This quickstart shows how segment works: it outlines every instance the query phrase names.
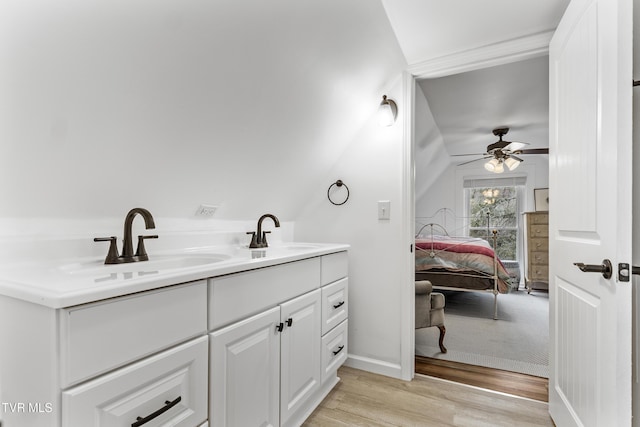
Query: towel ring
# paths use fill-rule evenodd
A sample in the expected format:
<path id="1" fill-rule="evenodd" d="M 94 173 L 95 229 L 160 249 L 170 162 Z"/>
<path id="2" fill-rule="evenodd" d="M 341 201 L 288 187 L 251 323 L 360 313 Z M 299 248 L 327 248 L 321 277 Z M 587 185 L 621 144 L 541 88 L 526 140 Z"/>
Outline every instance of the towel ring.
<path id="1" fill-rule="evenodd" d="M 350 195 L 348 187 L 339 179 L 335 182 L 336 183 L 331 184 L 327 191 L 327 196 L 330 202 L 333 204 L 337 206 L 345 204 L 348 200 Z M 343 187 L 347 190 L 347 194 L 346 197 L 343 202 L 338 203 L 334 202 L 331 198 L 330 194 L 331 190 L 334 186 L 341 187 L 345 186 Z"/>

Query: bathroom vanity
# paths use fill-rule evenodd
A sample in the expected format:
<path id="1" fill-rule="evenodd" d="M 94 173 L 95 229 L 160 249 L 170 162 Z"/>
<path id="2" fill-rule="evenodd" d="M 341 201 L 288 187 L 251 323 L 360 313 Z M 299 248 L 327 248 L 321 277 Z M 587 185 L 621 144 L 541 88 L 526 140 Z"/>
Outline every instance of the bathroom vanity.
<path id="1" fill-rule="evenodd" d="M 348 286 L 347 245 L 292 244 L 258 250 L 243 248 L 205 248 L 163 256 L 133 265 L 102 266 L 95 260 L 48 266 L 22 265 L 0 271 L 0 410 L 3 427 L 48 426 L 66 427 L 105 426 L 155 426 L 159 425 L 202 426 L 300 425 L 338 382 L 337 370 L 347 358 Z"/>

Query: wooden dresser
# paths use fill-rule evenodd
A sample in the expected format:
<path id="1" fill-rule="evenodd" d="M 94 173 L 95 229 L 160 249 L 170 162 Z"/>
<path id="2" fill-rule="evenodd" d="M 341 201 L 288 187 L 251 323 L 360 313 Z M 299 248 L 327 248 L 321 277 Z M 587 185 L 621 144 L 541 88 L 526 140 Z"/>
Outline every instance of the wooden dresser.
<path id="1" fill-rule="evenodd" d="M 549 239 L 548 212 L 527 212 L 523 214 L 525 221 L 525 248 L 526 258 L 525 285 L 529 293 L 535 289 L 539 289 L 548 290 L 549 276 L 549 258 L 548 253 Z"/>

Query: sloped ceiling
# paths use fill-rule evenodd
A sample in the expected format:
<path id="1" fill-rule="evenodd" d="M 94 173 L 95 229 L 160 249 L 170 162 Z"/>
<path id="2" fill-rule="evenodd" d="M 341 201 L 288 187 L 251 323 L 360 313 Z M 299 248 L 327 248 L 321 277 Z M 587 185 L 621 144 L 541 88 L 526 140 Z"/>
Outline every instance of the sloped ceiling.
<path id="1" fill-rule="evenodd" d="M 216 219 L 255 219 L 265 212 L 277 213 L 281 220 L 292 220 L 310 196 L 310 189 L 320 182 L 363 126 L 373 117 L 387 84 L 407 67 L 381 3 L 368 0 L 276 1 L 190 0 L 85 2 L 74 0 L 3 0 L 0 4 L 0 176 L 0 218 L 121 218 L 131 207 L 144 206 L 157 217 L 191 218 L 201 203 L 217 205 Z"/>
<path id="2" fill-rule="evenodd" d="M 548 60 L 546 55 L 520 62 L 492 67 L 418 82 L 423 90 L 448 153 L 452 155 L 466 153 L 483 153 L 487 145 L 497 140 L 491 129 L 504 126 L 511 127 L 506 139 L 531 143 L 530 147 L 548 147 Z M 382 0 L 393 29 L 409 65 L 457 54 L 477 48 L 553 31 L 570 0 L 543 0 L 532 2 L 505 0 L 448 0 Z M 451 159 L 460 162 L 474 157 Z"/>
<path id="3" fill-rule="evenodd" d="M 510 127 L 509 133 L 503 139 L 510 141 L 518 141 L 530 144 L 527 148 L 548 148 L 548 57 L 540 57 L 519 62 L 433 79 L 422 80 L 418 83 L 428 102 L 436 124 L 443 138 L 446 149 L 450 155 L 473 154 L 483 154 L 487 146 L 499 139 L 491 133 L 493 129 L 499 127 Z M 455 158 L 459 163 L 479 156 Z"/>
<path id="4" fill-rule="evenodd" d="M 525 1 L 501 0 L 381 0 L 409 65 L 458 52 L 535 34 L 554 30 L 570 0 L 547 0 Z"/>

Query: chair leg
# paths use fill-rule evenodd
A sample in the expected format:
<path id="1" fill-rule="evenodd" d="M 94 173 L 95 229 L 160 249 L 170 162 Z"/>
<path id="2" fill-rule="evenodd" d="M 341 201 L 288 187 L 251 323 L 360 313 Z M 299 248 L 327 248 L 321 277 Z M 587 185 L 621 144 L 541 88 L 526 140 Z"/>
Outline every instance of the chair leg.
<path id="1" fill-rule="evenodd" d="M 439 342 L 439 346 L 441 350 L 442 353 L 447 353 L 447 349 L 445 347 L 443 343 L 444 339 L 444 336 L 446 332 L 446 329 L 444 325 L 440 326 L 438 326 L 439 331 L 440 329 Z"/>

